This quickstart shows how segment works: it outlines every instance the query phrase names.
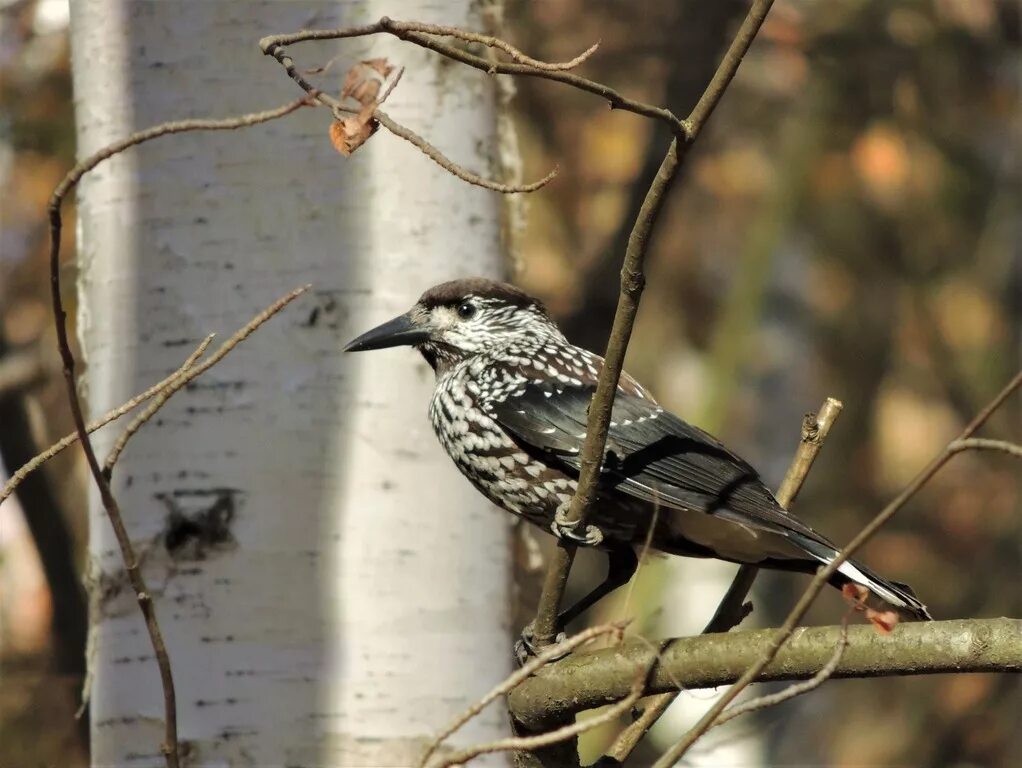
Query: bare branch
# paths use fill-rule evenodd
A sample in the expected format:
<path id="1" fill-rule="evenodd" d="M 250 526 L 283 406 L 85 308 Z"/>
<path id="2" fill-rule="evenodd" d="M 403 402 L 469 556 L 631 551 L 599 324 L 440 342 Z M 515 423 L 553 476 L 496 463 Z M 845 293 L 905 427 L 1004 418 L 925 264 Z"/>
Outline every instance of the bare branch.
<path id="1" fill-rule="evenodd" d="M 619 700 L 629 693 L 635 667 L 660 658 L 647 680 L 646 695 L 677 691 L 679 682 L 688 690 L 711 688 L 735 682 L 772 647 L 777 628 L 677 638 L 658 642 L 653 646 L 638 638 L 627 638 L 618 647 L 577 653 L 543 669 L 509 694 L 509 706 L 515 718 L 529 728 L 538 729 L 549 721 Z M 1022 674 L 1022 619 L 1000 618 L 901 623 L 888 635 L 879 634 L 869 623 L 848 627 L 848 646 L 832 677 L 836 679 L 984 672 Z M 760 682 L 805 680 L 814 676 L 831 658 L 841 632 L 840 626 L 800 627 L 756 678 Z"/>
<path id="2" fill-rule="evenodd" d="M 109 481 L 113 467 L 131 438 L 167 401 L 185 382 L 176 387 L 173 385 L 182 378 L 202 355 L 212 342 L 215 336 L 211 334 L 202 341 L 197 349 L 190 355 L 179 369 L 168 386 L 158 393 L 149 405 L 137 416 L 132 420 L 115 442 L 104 463 L 103 471 Z"/>
<path id="3" fill-rule="evenodd" d="M 509 676 L 457 717 L 431 741 L 420 761 L 420 768 L 428 763 L 429 758 L 438 750 L 442 743 L 480 713 L 486 706 L 497 698 L 508 693 L 551 662 L 562 658 L 567 654 L 599 637 L 613 633 L 616 644 L 621 641 L 626 622 L 610 623 L 587 629 L 555 645 L 549 646 Z"/>
<path id="4" fill-rule="evenodd" d="M 169 657 L 155 613 L 152 599 L 140 570 L 131 540 L 123 521 L 119 506 L 100 465 L 90 438 L 76 384 L 74 358 L 69 342 L 60 284 L 60 245 L 62 226 L 61 208 L 64 199 L 84 175 L 105 160 L 131 147 L 162 136 L 191 131 L 230 130 L 251 126 L 285 116 L 309 102 L 307 97 L 273 110 L 222 119 L 194 119 L 164 123 L 136 133 L 105 147 L 74 166 L 56 187 L 48 203 L 51 242 L 49 262 L 52 304 L 57 339 L 72 417 L 85 457 L 118 542 L 127 575 L 142 612 L 159 670 L 164 700 L 165 727 L 164 742 L 161 746 L 168 768 L 179 768 L 176 715 L 176 698 Z"/>
<path id="5" fill-rule="evenodd" d="M 83 176 L 104 161 L 132 147 L 163 136 L 194 131 L 211 131 L 234 130 L 267 122 L 283 117 L 311 103 L 308 97 L 303 97 L 275 109 L 220 119 L 189 119 L 164 123 L 132 134 L 99 150 L 74 166 L 58 185 L 50 199 L 50 214 L 52 226 L 53 208 L 58 206 Z"/>
<path id="6" fill-rule="evenodd" d="M 621 288 L 613 323 L 596 389 L 589 408 L 585 441 L 581 453 L 578 485 L 567 513 L 561 523 L 570 538 L 580 537 L 578 532 L 590 533 L 586 519 L 595 499 L 616 390 L 645 282 L 644 263 L 653 229 L 687 152 L 729 84 L 774 0 L 755 0 L 717 71 L 690 117 L 685 122 L 685 130 L 673 139 L 643 202 L 629 237 L 621 273 Z M 537 643 L 549 642 L 556 633 L 557 615 L 567 577 L 551 578 L 544 582 L 560 592 L 551 595 L 541 594 L 540 609 L 533 625 Z M 574 545 L 562 543 L 558 556 L 549 568 L 570 568 L 574 555 Z"/>
<path id="7" fill-rule="evenodd" d="M 462 167 L 448 158 L 438 149 L 423 138 L 378 109 L 372 111 L 372 118 L 392 133 L 410 143 L 443 168 L 468 183 L 504 194 L 525 193 L 536 191 L 551 181 L 558 173 L 556 168 L 540 181 L 522 185 L 514 185 L 504 184 L 486 179 Z M 312 98 L 331 110 L 337 120 L 343 120 L 343 113 L 357 113 L 362 110 L 347 106 L 341 101 L 326 93 L 308 81 L 297 68 L 292 57 L 288 55 L 282 46 L 274 46 L 268 50 L 264 47 L 264 52 L 274 56 L 293 80 Z M 388 95 L 398 80 L 394 78 L 385 92 L 383 98 Z"/>
<path id="8" fill-rule="evenodd" d="M 803 421 L 799 447 L 776 495 L 779 504 L 786 510 L 790 509 L 831 428 L 841 412 L 843 404 L 835 398 L 827 398 L 818 414 L 807 413 Z M 733 582 L 704 632 L 726 632 L 741 622 L 751 609 L 745 610 L 745 600 L 760 569 L 754 566 L 742 565 Z"/>
<path id="9" fill-rule="evenodd" d="M 455 27 L 416 22 L 399 22 L 385 19 L 393 30 L 404 32 L 418 32 L 434 36 L 453 37 L 469 42 L 479 43 L 488 47 L 498 49 L 506 53 L 516 62 L 539 70 L 550 71 L 563 71 L 573 69 L 587 60 L 599 47 L 599 41 L 570 61 L 558 63 L 550 63 L 533 59 L 502 39 L 465 30 Z"/>
<path id="10" fill-rule="evenodd" d="M 73 432 L 66 435 L 16 470 L 0 490 L 0 505 L 7 499 L 27 476 L 78 440 L 78 432 Z M 152 399 L 167 387 L 187 366 L 183 366 L 151 387 L 86 425 L 88 433 L 92 433 L 129 412 L 142 403 Z"/>
<path id="11" fill-rule="evenodd" d="M 1022 445 L 1000 440 L 976 438 L 970 438 L 955 441 L 948 446 L 949 453 L 957 453 L 968 450 L 990 450 L 1003 452 L 1016 457 L 1022 458 Z"/>
<path id="12" fill-rule="evenodd" d="M 776 693 L 764 695 L 726 709 L 717 718 L 712 727 L 717 727 L 735 718 L 748 713 L 774 706 L 811 691 L 819 687 L 835 673 L 848 644 L 848 627 L 847 616 L 840 626 L 840 634 L 832 656 L 822 668 L 812 677 L 807 680 L 793 684 Z"/>
<path id="13" fill-rule="evenodd" d="M 655 768 L 666 768 L 676 763 L 706 730 L 727 705 L 767 667 L 787 640 L 816 597 L 839 567 L 864 544 L 932 478 L 956 452 L 952 447 L 956 442 L 970 438 L 1005 400 L 1022 385 L 1021 370 L 984 409 L 966 427 L 956 440 L 952 442 L 924 468 L 914 478 L 902 492 L 874 517 L 826 567 L 821 568 L 785 621 L 775 633 L 760 659 L 712 705 L 697 724 L 656 763 Z"/>
<path id="14" fill-rule="evenodd" d="M 519 62 L 494 62 L 442 42 L 435 37 L 414 30 L 415 22 L 401 22 L 385 17 L 373 24 L 335 29 L 304 30 L 294 33 L 268 36 L 261 39 L 259 45 L 264 54 L 272 56 L 282 64 L 289 75 L 305 89 L 310 90 L 299 81 L 291 57 L 283 50 L 287 46 L 311 40 L 327 40 L 360 37 L 378 34 L 390 34 L 487 73 L 538 77 L 555 81 L 598 96 L 608 101 L 612 107 L 664 122 L 678 135 L 687 135 L 688 126 L 669 110 L 626 97 L 608 86 L 568 72 L 542 68 Z M 511 49 L 510 43 L 502 43 Z"/>
<path id="15" fill-rule="evenodd" d="M 396 136 L 406 140 L 443 168 L 465 182 L 504 194 L 523 193 L 533 192 L 543 187 L 556 177 L 558 171 L 556 167 L 544 177 L 538 181 L 520 185 L 504 184 L 486 179 L 463 168 L 447 158 L 436 148 L 419 135 L 398 123 L 380 110 L 376 110 L 374 116 L 380 124 Z"/>

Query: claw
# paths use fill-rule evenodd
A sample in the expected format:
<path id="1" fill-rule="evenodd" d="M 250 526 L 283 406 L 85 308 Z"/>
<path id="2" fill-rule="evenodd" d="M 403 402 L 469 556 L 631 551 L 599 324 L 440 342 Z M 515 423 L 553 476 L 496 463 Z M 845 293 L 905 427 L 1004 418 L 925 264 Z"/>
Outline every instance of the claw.
<path id="1" fill-rule="evenodd" d="M 514 657 L 519 667 L 523 666 L 528 660 L 538 655 L 540 651 L 544 650 L 544 647 L 538 647 L 535 642 L 534 629 L 532 622 L 524 627 L 521 633 L 520 638 L 515 644 L 514 649 Z M 567 639 L 566 632 L 560 631 L 554 639 L 554 643 L 560 643 Z M 567 652 L 550 660 L 551 662 L 559 660 L 568 656 L 571 652 Z"/>
<path id="2" fill-rule="evenodd" d="M 587 524 L 583 535 L 575 531 L 579 524 L 565 521 L 566 510 L 559 510 L 555 514 L 554 520 L 551 524 L 551 531 L 558 539 L 566 539 L 580 546 L 597 546 L 603 542 L 604 536 L 601 530 L 594 525 Z"/>

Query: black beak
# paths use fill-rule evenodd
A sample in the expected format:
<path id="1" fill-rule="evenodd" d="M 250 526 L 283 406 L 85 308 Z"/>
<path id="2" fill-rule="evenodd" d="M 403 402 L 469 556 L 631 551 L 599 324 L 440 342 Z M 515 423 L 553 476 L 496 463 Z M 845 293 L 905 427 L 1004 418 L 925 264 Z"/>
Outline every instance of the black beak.
<path id="1" fill-rule="evenodd" d="M 429 340 L 429 330 L 419 325 L 407 313 L 391 320 L 363 334 L 352 341 L 344 348 L 345 352 L 367 351 L 399 346 L 409 346 L 421 344 Z"/>

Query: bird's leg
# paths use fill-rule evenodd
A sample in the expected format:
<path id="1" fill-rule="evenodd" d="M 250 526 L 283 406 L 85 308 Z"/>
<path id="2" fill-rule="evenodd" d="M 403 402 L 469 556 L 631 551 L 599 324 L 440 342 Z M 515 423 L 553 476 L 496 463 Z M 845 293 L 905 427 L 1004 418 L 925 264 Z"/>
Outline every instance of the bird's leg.
<path id="1" fill-rule="evenodd" d="M 608 571 L 604 580 L 586 595 L 569 608 L 561 612 L 558 616 L 558 625 L 563 628 L 569 623 L 604 597 L 627 583 L 634 574 L 638 566 L 638 559 L 633 548 L 629 545 L 617 545 L 607 550 L 608 558 Z"/>
<path id="2" fill-rule="evenodd" d="M 566 518 L 569 506 L 565 504 L 555 512 L 554 520 L 551 524 L 551 531 L 558 539 L 565 539 L 579 546 L 596 546 L 602 543 L 604 536 L 599 528 L 591 524 L 586 524 L 584 533 L 580 533 L 576 530 L 578 526 L 577 522 L 569 522 Z"/>
<path id="3" fill-rule="evenodd" d="M 608 557 L 608 571 L 604 581 L 569 608 L 558 614 L 557 623 L 558 633 L 554 642 L 562 642 L 566 636 L 562 630 L 570 622 L 601 599 L 629 581 L 637 568 L 638 560 L 633 548 L 629 545 L 620 544 L 606 550 Z M 522 631 L 520 639 L 515 646 L 515 656 L 520 666 L 530 657 L 536 655 L 536 650 L 533 625 L 531 621 Z"/>

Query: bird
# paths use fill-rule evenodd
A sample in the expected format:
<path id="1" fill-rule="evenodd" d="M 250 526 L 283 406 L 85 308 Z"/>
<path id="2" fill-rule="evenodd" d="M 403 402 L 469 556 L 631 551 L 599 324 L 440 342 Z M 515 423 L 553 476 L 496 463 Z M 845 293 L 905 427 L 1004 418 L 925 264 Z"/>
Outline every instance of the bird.
<path id="1" fill-rule="evenodd" d="M 838 556 L 839 547 L 781 506 L 754 468 L 714 437 L 661 407 L 647 389 L 623 371 L 616 390 L 604 456 L 585 535 L 575 533 L 562 523 L 578 483 L 589 408 L 604 361 L 600 356 L 570 343 L 551 318 L 543 303 L 513 285 L 475 276 L 442 283 L 426 290 L 409 311 L 355 338 L 343 349 L 349 353 L 403 346 L 415 347 L 436 374 L 428 411 L 436 437 L 462 474 L 493 504 L 551 533 L 597 547 L 609 556 L 606 579 L 558 617 L 561 627 L 632 578 L 643 546 L 670 555 L 717 559 L 759 567 L 812 574 Z M 846 559 L 829 580 L 839 590 L 850 584 L 867 589 L 870 601 L 906 620 L 931 620 L 930 614 L 909 586 L 883 578 L 858 561 Z"/>

